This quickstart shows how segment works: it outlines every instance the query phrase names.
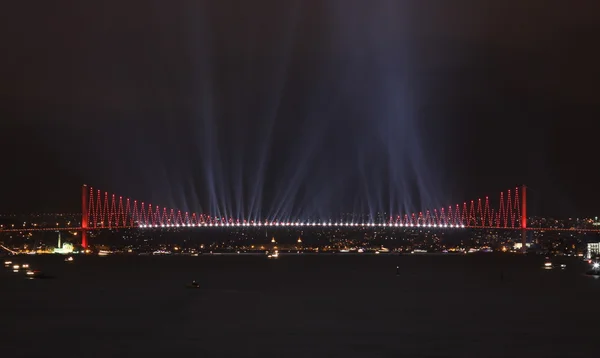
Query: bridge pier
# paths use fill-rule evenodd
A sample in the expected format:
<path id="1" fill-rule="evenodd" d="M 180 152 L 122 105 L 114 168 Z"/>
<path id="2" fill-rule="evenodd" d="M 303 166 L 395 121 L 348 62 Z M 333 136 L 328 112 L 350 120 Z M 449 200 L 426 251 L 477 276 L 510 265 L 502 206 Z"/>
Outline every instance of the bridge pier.
<path id="1" fill-rule="evenodd" d="M 82 207 L 81 230 L 81 245 L 85 250 L 88 246 L 87 236 L 88 220 L 88 191 L 87 186 L 85 183 L 82 187 Z"/>
<path id="2" fill-rule="evenodd" d="M 526 186 L 522 184 L 521 189 L 521 225 L 522 247 L 522 252 L 525 253 L 527 252 L 527 245 L 526 247 L 527 239 L 527 203 Z"/>

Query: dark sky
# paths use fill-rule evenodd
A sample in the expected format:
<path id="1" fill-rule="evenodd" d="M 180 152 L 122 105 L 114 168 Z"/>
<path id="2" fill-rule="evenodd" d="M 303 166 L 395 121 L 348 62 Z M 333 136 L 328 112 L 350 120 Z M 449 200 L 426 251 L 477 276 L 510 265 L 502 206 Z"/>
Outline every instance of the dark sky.
<path id="1" fill-rule="evenodd" d="M 598 85 L 600 78 L 600 1 L 510 0 L 407 1 L 361 0 L 315 1 L 136 1 L 9 3 L 2 6 L 0 76 L 0 212 L 78 211 L 80 185 L 84 183 L 162 205 L 238 215 L 326 215 L 337 210 L 400 210 L 451 204 L 498 192 L 524 182 L 530 187 L 530 213 L 563 216 L 600 214 L 597 161 L 600 108 Z"/>

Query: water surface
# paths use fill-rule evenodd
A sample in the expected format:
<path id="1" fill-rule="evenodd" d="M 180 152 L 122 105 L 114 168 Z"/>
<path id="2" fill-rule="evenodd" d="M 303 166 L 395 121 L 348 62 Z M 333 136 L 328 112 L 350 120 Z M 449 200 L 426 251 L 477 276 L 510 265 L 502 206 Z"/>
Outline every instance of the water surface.
<path id="1" fill-rule="evenodd" d="M 554 261 L 568 263 L 567 270 L 542 270 L 543 257 L 533 257 L 485 254 L 456 256 L 444 255 L 395 256 L 389 255 L 283 255 L 274 261 L 262 256 L 230 255 L 189 257 L 76 256 L 74 263 L 66 263 L 61 256 L 11 257 L 17 263 L 28 262 L 34 268 L 56 275 L 55 280 L 29 280 L 2 267 L 0 275 L 0 302 L 1 306 L 0 351 L 3 357 L 157 357 L 188 355 L 214 357 L 586 357 L 599 352 L 597 317 L 600 313 L 600 281 L 582 275 L 587 266 L 575 260 Z M 187 289 L 185 285 L 195 279 L 201 283 L 202 289 Z"/>

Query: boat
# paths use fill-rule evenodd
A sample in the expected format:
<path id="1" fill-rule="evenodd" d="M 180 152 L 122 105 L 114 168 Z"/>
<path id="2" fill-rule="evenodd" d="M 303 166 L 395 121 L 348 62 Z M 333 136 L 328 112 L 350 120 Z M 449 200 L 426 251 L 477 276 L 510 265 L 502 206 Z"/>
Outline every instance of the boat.
<path id="1" fill-rule="evenodd" d="M 586 275 L 593 276 L 597 277 L 600 276 L 600 263 L 597 262 L 592 264 L 592 269 L 586 272 Z"/>
<path id="2" fill-rule="evenodd" d="M 158 250 L 151 253 L 154 255 L 170 255 L 171 253 L 171 251 L 162 250 Z M 106 255 L 109 253 L 107 252 L 104 254 Z"/>
<path id="3" fill-rule="evenodd" d="M 66 260 L 63 261 L 68 262 L 73 262 L 74 260 L 72 256 L 70 256 L 64 259 Z"/>
<path id="4" fill-rule="evenodd" d="M 338 251 L 341 253 L 348 253 L 351 251 L 347 249 L 342 249 Z"/>
<path id="5" fill-rule="evenodd" d="M 412 251 L 412 254 L 423 254 L 427 253 L 427 250 L 420 249 L 416 249 Z"/>
<path id="6" fill-rule="evenodd" d="M 53 276 L 47 275 L 40 271 L 36 271 L 38 270 L 34 271 L 28 271 L 27 274 L 28 278 L 31 279 L 52 279 L 55 277 Z"/>
<path id="7" fill-rule="evenodd" d="M 551 269 L 553 268 L 553 264 L 552 263 L 548 257 L 546 257 L 546 262 L 545 260 L 544 267 L 542 268 L 547 269 Z"/>
<path id="8" fill-rule="evenodd" d="M 275 250 L 272 254 L 268 254 L 267 257 L 270 258 L 278 258 L 279 255 L 278 250 Z"/>
<path id="9" fill-rule="evenodd" d="M 193 281 L 193 282 L 185 286 L 188 288 L 195 289 L 201 288 L 200 287 L 199 283 L 195 282 L 197 281 Z"/>

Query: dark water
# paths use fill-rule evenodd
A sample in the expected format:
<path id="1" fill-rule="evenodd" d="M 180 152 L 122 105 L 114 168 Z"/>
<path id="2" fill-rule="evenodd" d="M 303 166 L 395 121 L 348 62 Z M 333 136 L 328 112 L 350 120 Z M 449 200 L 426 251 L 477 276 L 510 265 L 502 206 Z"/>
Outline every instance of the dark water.
<path id="1" fill-rule="evenodd" d="M 540 269 L 545 258 L 503 255 L 425 256 L 348 255 L 282 256 L 274 261 L 262 256 L 170 257 L 76 257 L 75 263 L 65 263 L 62 257 L 48 256 L 10 258 L 16 262 L 27 262 L 58 277 L 53 280 L 29 280 L 2 267 L 0 275 L 0 357 L 151 357 L 180 356 L 233 357 L 588 357 L 599 352 L 600 281 L 584 276 L 585 264 L 572 260 L 564 271 Z M 203 289 L 186 289 L 184 285 L 194 279 L 201 282 Z"/>

